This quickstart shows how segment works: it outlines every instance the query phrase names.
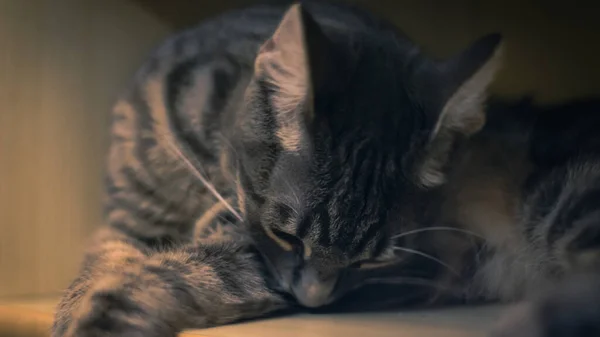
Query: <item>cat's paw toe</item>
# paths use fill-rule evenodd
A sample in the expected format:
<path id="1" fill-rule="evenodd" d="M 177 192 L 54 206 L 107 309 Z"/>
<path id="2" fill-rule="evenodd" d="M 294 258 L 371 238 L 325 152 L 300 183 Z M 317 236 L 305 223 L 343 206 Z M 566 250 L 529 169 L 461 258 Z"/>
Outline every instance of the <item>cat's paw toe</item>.
<path id="1" fill-rule="evenodd" d="M 121 296 L 118 292 L 104 291 L 106 292 L 95 292 L 82 301 L 78 311 L 74 316 L 70 327 L 68 331 L 65 335 L 68 337 L 98 337 L 102 336 L 129 337 L 157 337 L 162 336 L 169 337 L 177 335 L 166 325 L 161 324 L 146 311 L 141 308 L 125 296 Z"/>

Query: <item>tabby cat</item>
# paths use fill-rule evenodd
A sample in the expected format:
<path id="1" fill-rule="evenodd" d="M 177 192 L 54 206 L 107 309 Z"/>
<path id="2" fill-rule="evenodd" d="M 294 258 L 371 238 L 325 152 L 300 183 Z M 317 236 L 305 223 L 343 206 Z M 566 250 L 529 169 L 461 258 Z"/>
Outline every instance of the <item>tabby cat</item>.
<path id="1" fill-rule="evenodd" d="M 488 35 L 448 60 L 434 60 L 390 25 L 359 10 L 346 6 L 317 1 L 289 7 L 260 6 L 226 14 L 175 36 L 159 47 L 135 76 L 132 84 L 115 106 L 107 171 L 106 226 L 99 230 L 87 254 L 79 276 L 67 290 L 57 310 L 52 336 L 174 336 L 183 329 L 205 327 L 258 317 L 288 308 L 317 308 L 341 301 L 369 284 L 392 283 L 401 287 L 420 287 L 411 299 L 428 302 L 518 299 L 572 267 L 562 249 L 593 227 L 589 206 L 569 202 L 573 195 L 598 191 L 585 189 L 600 176 L 587 161 L 557 165 L 530 182 L 537 165 L 521 142 L 530 141 L 529 133 L 501 138 L 494 123 L 472 138 L 485 124 L 484 102 L 499 61 L 500 35 Z M 586 251 L 572 262 L 591 264 L 597 256 Z M 552 224 L 559 219 L 570 222 L 568 228 L 557 230 Z"/>

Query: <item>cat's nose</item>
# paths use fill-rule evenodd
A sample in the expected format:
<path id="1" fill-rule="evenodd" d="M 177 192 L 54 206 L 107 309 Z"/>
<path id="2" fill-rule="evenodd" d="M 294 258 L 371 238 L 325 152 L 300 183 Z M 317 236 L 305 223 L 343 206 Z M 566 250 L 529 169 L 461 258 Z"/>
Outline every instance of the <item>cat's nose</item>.
<path id="1" fill-rule="evenodd" d="M 304 268 L 301 272 L 298 280 L 293 284 L 292 289 L 294 296 L 300 304 L 306 307 L 315 308 L 331 303 L 333 299 L 332 295 L 337 278 L 332 276 L 324 277 L 313 268 Z"/>

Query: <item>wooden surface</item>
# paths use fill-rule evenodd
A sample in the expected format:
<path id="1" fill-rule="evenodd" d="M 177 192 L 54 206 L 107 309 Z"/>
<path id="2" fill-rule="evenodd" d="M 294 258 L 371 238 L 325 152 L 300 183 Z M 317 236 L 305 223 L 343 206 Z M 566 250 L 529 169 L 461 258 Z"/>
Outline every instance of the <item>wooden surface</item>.
<path id="1" fill-rule="evenodd" d="M 357 337 L 484 337 L 501 313 L 501 307 L 475 307 L 473 308 L 459 308 L 434 311 L 332 315 L 296 315 L 288 317 L 276 318 L 199 330 L 190 330 L 183 333 L 179 337 Z M 41 337 L 50 328 L 55 299 L 18 300 L 0 303 L 0 337 L 16 336 Z"/>
<path id="2" fill-rule="evenodd" d="M 102 173 L 107 136 L 107 125 L 110 109 L 117 94 L 125 85 L 150 47 L 168 33 L 168 28 L 152 15 L 125 0 L 0 0 L 0 289 L 0 296 L 56 292 L 62 290 L 74 276 L 80 260 L 83 247 L 90 232 L 100 222 Z"/>
<path id="3" fill-rule="evenodd" d="M 301 337 L 441 337 L 484 337 L 496 320 L 499 314 L 499 308 L 479 308 L 475 309 L 463 309 L 421 312 L 329 315 L 301 315 L 219 327 L 209 329 L 189 331 L 185 333 L 193 336 L 197 335 L 215 337 L 268 337 L 272 336 Z"/>

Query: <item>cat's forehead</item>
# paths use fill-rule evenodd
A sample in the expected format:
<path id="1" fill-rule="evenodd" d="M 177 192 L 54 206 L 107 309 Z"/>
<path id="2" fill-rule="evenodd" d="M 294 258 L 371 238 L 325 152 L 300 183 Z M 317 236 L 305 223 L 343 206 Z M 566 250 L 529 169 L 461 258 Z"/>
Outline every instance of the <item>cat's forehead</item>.
<path id="1" fill-rule="evenodd" d="M 375 246 L 385 241 L 385 217 L 380 214 L 376 214 L 365 211 L 365 205 L 359 205 L 332 199 L 316 199 L 311 201 L 309 196 L 308 201 L 311 207 L 305 207 L 302 211 L 297 213 L 294 220 L 286 224 L 285 230 L 302 239 L 307 246 L 314 252 L 350 259 L 357 257 L 364 257 L 366 252 L 373 251 Z"/>
<path id="2" fill-rule="evenodd" d="M 415 65 L 418 61 L 418 53 L 379 44 L 360 49 L 357 55 L 347 54 L 348 62 L 351 66 L 339 70 L 339 77 L 344 79 L 343 83 L 337 82 L 335 87 L 328 87 L 321 91 L 317 91 L 315 97 L 315 109 L 322 109 L 316 114 L 321 114 L 335 120 L 336 126 L 342 126 L 348 129 L 353 129 L 370 126 L 385 127 L 384 123 L 395 123 L 396 121 L 410 119 L 421 113 L 421 107 L 413 94 L 415 85 L 414 81 Z M 406 133 L 411 130 L 401 130 Z"/>
<path id="3" fill-rule="evenodd" d="M 356 153 L 348 153 L 344 159 L 331 157 L 329 161 L 314 159 L 312 164 L 306 163 L 306 168 L 309 173 L 299 185 L 287 186 L 295 201 L 301 195 L 302 208 L 299 213 L 302 217 L 297 229 L 302 236 L 306 236 L 323 246 L 337 247 L 341 249 L 351 248 L 360 250 L 375 236 L 377 231 L 385 223 L 386 215 L 387 187 L 393 184 L 380 169 L 383 165 L 380 158 L 376 154 L 370 155 L 366 152 L 360 154 L 360 149 L 356 149 Z M 299 186 L 303 186 L 303 190 L 299 190 Z"/>
<path id="4" fill-rule="evenodd" d="M 361 85 L 365 79 L 367 84 L 372 85 L 378 82 L 397 87 L 407 84 L 400 80 L 408 75 L 412 70 L 413 65 L 422 57 L 417 47 L 413 45 L 404 44 L 404 41 L 391 37 L 382 38 L 370 36 L 361 38 L 359 43 L 354 43 L 355 46 L 346 46 L 341 54 L 345 68 L 340 70 L 349 73 L 348 79 Z"/>
<path id="5" fill-rule="evenodd" d="M 325 203 L 329 208 L 349 206 L 349 211 L 344 213 L 351 214 L 361 209 L 373 213 L 373 204 L 390 198 L 391 190 L 402 190 L 401 185 L 406 184 L 402 165 L 408 162 L 411 145 L 410 131 L 390 126 L 390 122 L 362 130 L 350 125 L 337 127 L 331 126 L 327 131 L 312 138 L 305 148 L 295 151 L 281 151 L 278 162 L 271 175 L 271 186 L 281 199 L 289 200 L 292 195 L 295 206 L 300 206 L 304 203 Z M 369 208 L 363 208 L 363 204 L 368 204 Z M 404 126 L 409 129 L 416 126 Z"/>

